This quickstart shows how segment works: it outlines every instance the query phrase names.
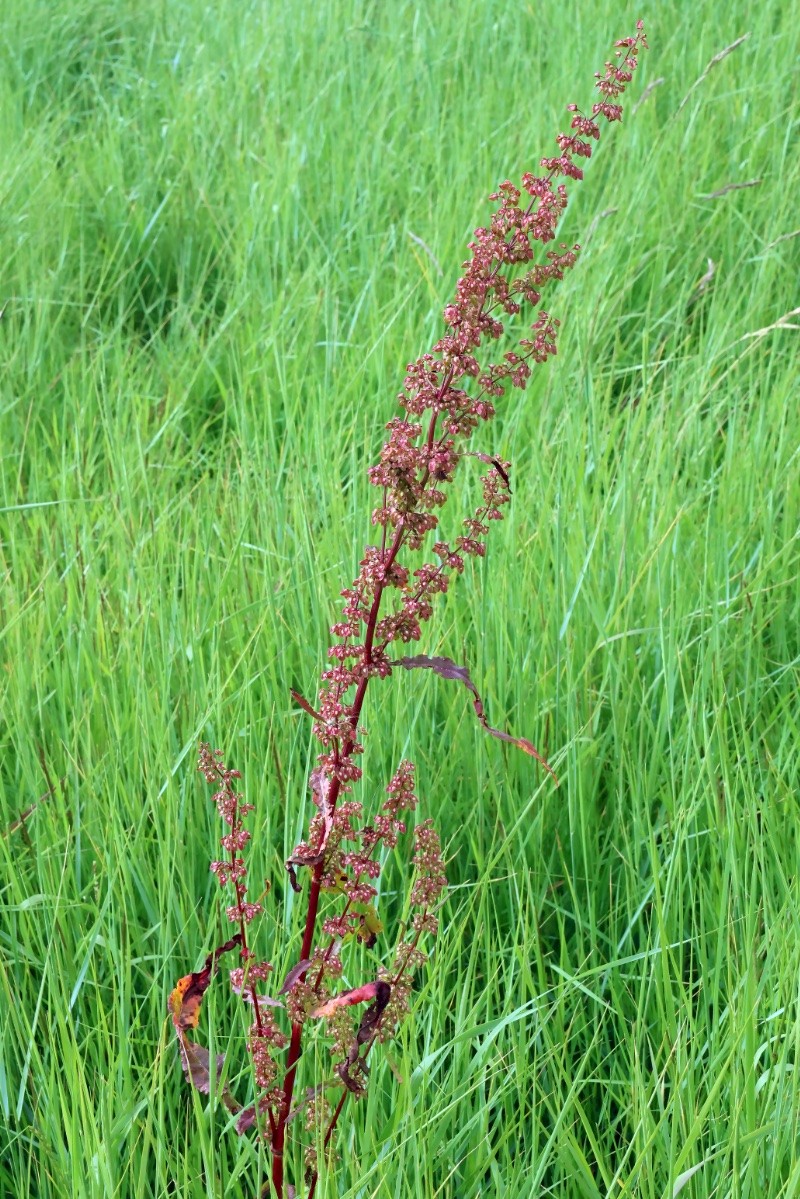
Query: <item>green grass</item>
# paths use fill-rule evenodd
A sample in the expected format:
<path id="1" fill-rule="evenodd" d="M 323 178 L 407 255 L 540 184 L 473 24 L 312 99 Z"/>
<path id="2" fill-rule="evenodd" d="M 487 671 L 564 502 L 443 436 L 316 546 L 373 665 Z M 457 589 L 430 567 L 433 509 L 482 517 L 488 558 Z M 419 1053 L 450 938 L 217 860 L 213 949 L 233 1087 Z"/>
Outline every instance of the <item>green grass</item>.
<path id="1" fill-rule="evenodd" d="M 164 1013 L 169 988 L 225 934 L 207 865 L 219 831 L 193 759 L 200 736 L 223 746 L 258 806 L 252 876 L 274 878 L 263 947 L 281 969 L 292 963 L 300 912 L 281 863 L 303 830 L 313 745 L 288 688 L 313 696 L 339 588 L 351 579 L 370 528 L 366 466 L 375 460 L 406 362 L 430 345 L 488 191 L 550 153 L 568 101 L 589 102 L 593 72 L 641 14 L 652 44 L 630 98 L 664 79 L 621 127 L 610 127 L 566 217 L 564 239 L 589 243 L 549 306 L 564 321 L 559 357 L 481 433 L 479 448 L 513 461 L 514 502 L 487 555 L 451 592 L 420 647 L 469 663 L 491 719 L 546 748 L 563 781 L 558 792 L 532 761 L 482 734 L 463 689 L 416 673 L 377 690 L 367 705 L 366 800 L 374 799 L 402 753 L 416 758 L 424 809 L 443 831 L 453 886 L 437 951 L 400 1040 L 374 1068 L 369 1097 L 343 1125 L 340 1166 L 320 1184 L 320 1199 L 471 1199 L 483 1196 L 668 1199 L 688 1170 L 684 1198 L 800 1197 L 799 859 L 800 483 L 797 316 L 800 265 L 797 36 L 790 4 L 664 2 L 647 9 L 577 3 L 200 3 L 196 0 L 6 0 L 0 43 L 0 735 L 0 1194 L 16 1197 L 254 1197 L 265 1166 L 256 1146 L 184 1086 Z M 210 990 L 202 1025 L 245 1096 L 240 1033 L 221 987 Z M 476 501 L 478 464 L 466 462 L 445 514 L 449 531 Z M 749 30 L 751 36 L 695 86 L 712 56 Z M 709 200 L 729 183 L 762 182 Z"/>

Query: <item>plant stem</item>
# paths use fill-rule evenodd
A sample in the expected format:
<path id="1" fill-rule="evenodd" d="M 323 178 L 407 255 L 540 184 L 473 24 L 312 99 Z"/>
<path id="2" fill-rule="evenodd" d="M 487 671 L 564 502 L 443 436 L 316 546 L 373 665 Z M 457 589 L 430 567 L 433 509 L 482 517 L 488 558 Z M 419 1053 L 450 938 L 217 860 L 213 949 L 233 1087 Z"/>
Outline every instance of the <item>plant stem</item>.
<path id="1" fill-rule="evenodd" d="M 291 1109 L 298 1062 L 302 1052 L 302 1023 L 292 1023 L 283 1088 L 284 1097 L 272 1139 L 272 1183 L 277 1199 L 284 1199 L 284 1156 L 286 1141 L 286 1127 Z M 308 908 L 299 960 L 309 959 L 314 941 L 324 863 L 319 861 L 313 868 Z M 367 674 L 359 681 L 350 711 L 351 734 L 340 750 L 341 758 L 349 757 L 356 738 L 357 729 L 370 678 Z M 368 619 L 364 647 L 364 662 L 367 667 L 371 664 L 377 622 L 386 584 L 380 581 L 376 587 Z M 387 555 L 385 549 L 386 529 L 384 525 L 383 558 L 384 577 L 388 573 L 400 550 L 405 534 L 405 527 L 401 518 L 396 529 Z M 330 810 L 334 811 L 341 789 L 339 778 L 334 778 L 327 797 Z M 427 437 L 427 446 L 432 450 L 439 413 L 435 412 L 431 416 Z M 441 400 L 453 380 L 453 366 L 446 371 L 438 393 Z M 336 1109 L 336 1119 L 341 1110 L 345 1095 Z M 326 1135 L 326 1143 L 333 1131 L 334 1122 Z M 316 1185 L 316 1174 L 309 1198 Z M 305 972 L 297 981 L 305 981 Z"/>

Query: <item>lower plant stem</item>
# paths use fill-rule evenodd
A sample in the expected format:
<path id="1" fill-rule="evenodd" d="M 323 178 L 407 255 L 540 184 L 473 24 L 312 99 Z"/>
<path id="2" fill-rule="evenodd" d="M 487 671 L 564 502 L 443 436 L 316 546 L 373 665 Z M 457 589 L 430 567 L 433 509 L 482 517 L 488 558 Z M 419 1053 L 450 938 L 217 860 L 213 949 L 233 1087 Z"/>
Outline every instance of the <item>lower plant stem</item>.
<path id="1" fill-rule="evenodd" d="M 298 1061 L 302 1052 L 302 1023 L 293 1023 L 292 1027 L 283 1086 L 284 1097 L 272 1142 L 272 1181 L 276 1199 L 284 1199 L 284 1154 L 286 1138 L 286 1126 L 291 1108 Z M 313 945 L 324 865 L 323 860 L 314 866 L 300 956 L 300 960 L 309 958 Z M 369 675 L 360 680 L 353 702 L 350 715 L 351 735 L 342 750 L 342 757 L 349 757 L 356 738 L 356 732 L 369 681 Z M 377 617 L 383 593 L 383 585 L 378 585 L 373 602 L 365 646 L 365 658 L 369 662 Z M 334 809 L 341 790 L 341 781 L 337 777 L 332 781 L 328 797 L 329 808 Z M 397 555 L 402 535 L 402 529 L 398 529 L 389 554 L 389 563 Z M 306 975 L 301 975 L 299 981 L 303 981 Z"/>
<path id="2" fill-rule="evenodd" d="M 283 1085 L 284 1096 L 272 1142 L 272 1179 L 277 1199 L 283 1199 L 283 1159 L 285 1143 L 286 1126 L 291 1106 L 298 1061 L 302 1051 L 302 1024 L 293 1022 Z M 309 901 L 300 956 L 300 960 L 308 958 L 311 951 L 316 923 L 324 863 L 320 862 L 314 867 L 309 896 Z M 331 791 L 337 786 L 334 781 Z"/>
<path id="3" fill-rule="evenodd" d="M 272 1184 L 276 1199 L 284 1199 L 284 1155 L 286 1143 L 286 1127 L 291 1109 L 298 1062 L 302 1052 L 302 1023 L 292 1023 L 283 1087 L 283 1099 L 272 1138 Z M 324 860 L 314 865 L 300 956 L 300 960 L 310 959 L 315 934 L 324 864 Z M 365 673 L 358 684 L 349 715 L 350 732 L 340 751 L 340 759 L 350 758 L 357 737 L 357 729 L 370 678 L 369 673 Z M 376 586 L 367 624 L 364 647 L 364 665 L 370 667 L 378 617 L 386 584 L 380 581 Z M 402 520 L 397 525 L 388 554 L 384 550 L 383 571 L 386 579 L 403 542 L 405 530 Z M 337 777 L 332 780 L 327 798 L 330 810 L 334 811 L 341 789 L 341 780 Z M 429 440 L 432 435 L 436 418 L 434 414 L 429 431 Z M 449 385 L 449 374 L 442 389 Z M 304 981 L 305 973 L 297 981 Z M 337 1118 L 342 1105 L 337 1108 Z"/>

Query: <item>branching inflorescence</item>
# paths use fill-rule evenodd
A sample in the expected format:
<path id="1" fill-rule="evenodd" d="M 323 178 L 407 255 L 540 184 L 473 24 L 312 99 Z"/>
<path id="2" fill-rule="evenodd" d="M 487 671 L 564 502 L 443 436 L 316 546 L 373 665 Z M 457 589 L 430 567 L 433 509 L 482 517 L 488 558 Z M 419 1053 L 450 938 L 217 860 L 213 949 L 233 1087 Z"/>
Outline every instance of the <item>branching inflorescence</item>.
<path id="1" fill-rule="evenodd" d="M 382 494 L 371 520 L 380 530 L 380 545 L 367 545 L 356 580 L 344 590 L 341 617 L 332 627 L 331 665 L 324 671 L 317 709 L 293 691 L 297 703 L 310 715 L 321 752 L 309 782 L 315 811 L 305 838 L 286 862 L 290 886 L 305 895 L 298 871 L 308 870 L 307 906 L 299 954 L 274 998 L 261 992 L 273 968 L 252 951 L 247 930 L 263 906 L 247 899 L 244 818 L 252 808 L 235 789 L 240 774 L 223 765 L 221 752 L 202 744 L 197 768 L 215 788 L 214 799 L 227 831 L 221 841 L 226 856 L 210 865 L 220 884 L 232 893 L 226 915 L 239 931 L 207 959 L 203 969 L 180 980 L 168 1002 L 187 1080 L 207 1094 L 222 1065 L 186 1035 L 197 1026 L 201 1001 L 221 954 L 238 948 L 242 963 L 230 971 L 231 987 L 252 1010 L 247 1043 L 257 1095 L 254 1104 L 242 1109 L 225 1085 L 217 1090 L 241 1134 L 257 1126 L 271 1152 L 271 1182 L 277 1199 L 297 1194 L 285 1179 L 284 1160 L 290 1120 L 302 1109 L 306 1127 L 318 1133 L 306 1156 L 306 1194 L 312 1199 L 318 1180 L 317 1145 L 328 1151 L 347 1098 L 365 1093 L 371 1047 L 393 1036 L 408 1011 L 414 973 L 426 960 L 423 938 L 437 935 L 437 913 L 446 884 L 439 837 L 430 819 L 416 824 L 409 920 L 401 933 L 391 962 L 358 988 L 342 989 L 343 955 L 359 944 L 372 949 L 383 930 L 374 903 L 383 860 L 406 832 L 407 817 L 417 807 L 414 764 L 403 760 L 386 789 L 386 799 L 369 824 L 351 790 L 361 776 L 361 714 L 370 680 L 388 678 L 396 667 L 430 669 L 469 687 L 477 715 L 488 732 L 522 748 L 549 768 L 530 742 L 490 727 L 468 671 L 443 657 L 391 657 L 390 646 L 418 641 L 437 594 L 444 594 L 469 557 L 483 557 L 491 521 L 501 520 L 511 494 L 508 461 L 465 448 L 472 431 L 491 418 L 507 387 L 524 388 L 534 367 L 556 353 L 558 321 L 541 308 L 517 348 L 481 365 L 479 350 L 504 335 L 503 319 L 539 305 L 543 290 L 574 266 L 580 247 L 561 244 L 534 263 L 535 243 L 551 244 L 567 202 L 566 179 L 579 180 L 601 130 L 597 119 L 620 120 L 620 100 L 647 42 L 641 21 L 635 35 L 616 42 L 616 57 L 596 79 L 600 97 L 587 116 L 572 104 L 570 132 L 557 135 L 558 155 L 539 161 L 544 174 L 525 173 L 519 187 L 506 180 L 490 198 L 498 205 L 487 228 L 476 229 L 452 302 L 444 308 L 445 333 L 430 350 L 408 366 L 399 402 L 404 412 L 387 423 L 388 437 L 368 477 Z M 404 562 L 410 552 L 421 550 L 434 531 L 461 458 L 469 453 L 487 464 L 481 503 L 454 542 L 435 540 L 431 559 L 413 568 Z M 321 1021 L 334 1063 L 333 1077 L 296 1098 L 296 1080 L 306 1028 Z"/>

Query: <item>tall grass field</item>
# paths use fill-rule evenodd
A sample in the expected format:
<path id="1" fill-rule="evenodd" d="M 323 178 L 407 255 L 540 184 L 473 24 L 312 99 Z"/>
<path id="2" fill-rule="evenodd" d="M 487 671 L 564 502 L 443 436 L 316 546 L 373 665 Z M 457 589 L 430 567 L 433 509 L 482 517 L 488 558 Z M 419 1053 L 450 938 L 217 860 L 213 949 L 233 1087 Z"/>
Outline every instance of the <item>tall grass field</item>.
<path id="1" fill-rule="evenodd" d="M 402 756 L 416 760 L 421 813 L 441 829 L 450 887 L 437 943 L 398 1041 L 373 1057 L 369 1095 L 342 1117 L 338 1163 L 321 1173 L 316 1199 L 800 1199 L 800 206 L 797 9 L 781 0 L 664 0 L 648 5 L 570 0 L 319 0 L 3 0 L 0 40 L 0 1195 L 14 1199 L 257 1199 L 270 1171 L 257 1135 L 237 1137 L 228 1111 L 185 1086 L 166 1002 L 173 985 L 230 934 L 208 860 L 218 854 L 219 822 L 195 763 L 199 740 L 221 747 L 256 807 L 249 873 L 254 894 L 271 880 L 259 947 L 280 977 L 296 962 L 303 912 L 282 865 L 307 826 L 316 746 L 290 688 L 314 700 L 340 598 L 374 532 L 367 469 L 377 459 L 407 364 L 436 340 L 473 230 L 489 216 L 488 194 L 552 154 L 570 102 L 591 105 L 595 73 L 642 16 L 651 47 L 570 203 L 560 236 L 585 248 L 545 305 L 562 322 L 558 356 L 504 401 L 473 447 L 512 462 L 509 514 L 441 603 L 418 651 L 468 664 L 491 722 L 532 740 L 558 771 L 559 789 L 534 760 L 484 734 L 463 688 L 418 670 L 369 693 L 363 800 L 369 811 Z M 201 1038 L 226 1059 L 229 1084 L 244 1102 L 251 1091 L 243 1015 L 221 982 L 204 1000 Z M 480 503 L 480 462 L 466 458 L 454 484 L 445 537 Z M 407 887 L 411 849 L 403 847 L 382 879 L 381 910 L 392 927 Z M 286 1169 L 303 1195 L 300 1137 L 293 1132 Z M 302 1060 L 304 1087 L 331 1068 L 311 1048 Z"/>

